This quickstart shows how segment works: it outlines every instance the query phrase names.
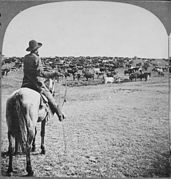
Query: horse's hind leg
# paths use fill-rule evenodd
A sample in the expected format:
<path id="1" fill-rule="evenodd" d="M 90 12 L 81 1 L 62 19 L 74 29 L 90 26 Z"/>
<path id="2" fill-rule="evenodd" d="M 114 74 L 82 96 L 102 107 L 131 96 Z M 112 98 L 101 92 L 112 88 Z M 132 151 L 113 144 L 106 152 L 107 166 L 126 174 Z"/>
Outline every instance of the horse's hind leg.
<path id="1" fill-rule="evenodd" d="M 18 140 L 17 136 L 15 139 L 15 150 L 14 155 L 22 154 L 22 151 L 21 146 L 18 141 Z"/>
<path id="2" fill-rule="evenodd" d="M 42 121 L 41 126 L 41 151 L 42 149 L 41 154 L 45 154 L 45 150 L 44 141 L 45 133 L 45 129 L 46 119 Z"/>
<path id="3" fill-rule="evenodd" d="M 34 173 L 32 169 L 30 155 L 30 151 L 31 147 L 30 144 L 27 143 L 26 146 L 27 144 L 26 149 L 26 164 L 27 162 L 26 171 L 28 172 L 28 176 L 33 176 Z"/>
<path id="4" fill-rule="evenodd" d="M 19 149 L 19 144 L 17 138 L 15 138 L 15 151 L 14 155 L 16 155 L 20 152 L 18 151 Z"/>
<path id="5" fill-rule="evenodd" d="M 30 137 L 27 137 L 26 148 L 25 147 L 26 159 L 26 171 L 28 172 L 28 176 L 33 176 L 34 173 L 32 169 L 31 162 L 30 154 L 31 150 L 31 142 L 32 144 L 34 137 L 35 139 L 35 130 L 36 132 L 35 128 L 37 127 L 33 128 L 29 130 L 28 129 L 28 134 L 26 134 Z"/>
<path id="6" fill-rule="evenodd" d="M 9 164 L 7 172 L 8 177 L 9 176 L 11 176 L 13 171 L 12 163 L 13 157 L 13 142 L 14 138 L 12 136 L 10 132 L 8 132 L 9 147 L 8 149 L 9 155 Z"/>
<path id="7" fill-rule="evenodd" d="M 36 144 L 35 143 L 37 131 L 36 126 L 35 128 L 35 134 L 32 145 L 32 152 L 35 152 L 36 148 Z"/>

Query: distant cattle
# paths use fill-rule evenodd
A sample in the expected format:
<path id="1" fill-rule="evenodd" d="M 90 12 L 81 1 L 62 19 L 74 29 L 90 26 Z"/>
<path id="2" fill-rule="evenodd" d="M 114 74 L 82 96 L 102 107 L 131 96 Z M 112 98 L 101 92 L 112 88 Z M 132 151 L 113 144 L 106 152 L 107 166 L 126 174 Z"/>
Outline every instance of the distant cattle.
<path id="1" fill-rule="evenodd" d="M 154 72 L 157 72 L 157 67 L 155 67 L 151 70 Z"/>
<path id="2" fill-rule="evenodd" d="M 14 68 L 19 69 L 22 67 L 22 63 L 20 61 L 16 61 L 14 67 Z"/>
<path id="3" fill-rule="evenodd" d="M 132 82 L 133 78 L 136 82 L 138 75 L 138 73 L 132 73 L 129 75 L 129 78 Z"/>
<path id="4" fill-rule="evenodd" d="M 140 62 L 136 64 L 136 67 L 139 67 L 143 64 Z"/>
<path id="5" fill-rule="evenodd" d="M 151 72 L 145 72 L 143 73 L 148 75 L 148 78 L 152 77 L 151 76 Z"/>
<path id="6" fill-rule="evenodd" d="M 168 67 L 162 67 L 163 71 L 164 72 L 168 71 Z"/>
<path id="7" fill-rule="evenodd" d="M 138 74 L 137 78 L 141 79 L 139 80 L 145 79 L 146 82 L 149 77 L 150 76 L 152 75 L 149 73 L 141 73 L 143 74 Z"/>
<path id="8" fill-rule="evenodd" d="M 130 68 L 131 66 L 131 64 L 125 64 L 126 69 L 127 68 Z"/>
<path id="9" fill-rule="evenodd" d="M 65 78 L 70 77 L 70 73 L 66 72 L 63 72 L 63 73 L 65 77 Z"/>
<path id="10" fill-rule="evenodd" d="M 103 75 L 103 73 L 100 68 L 93 68 L 94 73 L 98 76 L 97 77 L 98 79 L 100 75 Z"/>
<path id="11" fill-rule="evenodd" d="M 124 75 L 128 74 L 131 75 L 129 74 L 134 73 L 141 70 L 141 68 L 137 67 L 131 67 L 133 68 L 129 68 L 129 69 L 124 71 Z"/>
<path id="12" fill-rule="evenodd" d="M 159 76 L 164 76 L 164 72 L 162 68 L 158 67 L 154 67 L 152 70 L 152 71 L 157 72 Z"/>
<path id="13" fill-rule="evenodd" d="M 110 83 L 114 83 L 114 77 L 111 77 L 103 76 L 103 80 L 105 84 Z"/>
<path id="14" fill-rule="evenodd" d="M 2 78 L 4 75 L 8 76 L 6 75 L 10 72 L 10 68 L 3 68 L 5 69 L 1 69 Z"/>
<path id="15" fill-rule="evenodd" d="M 83 77 L 85 77 L 87 81 L 89 81 L 87 80 L 92 78 L 94 81 L 94 73 L 88 72 L 90 71 L 84 71 L 83 69 Z"/>
<path id="16" fill-rule="evenodd" d="M 83 74 L 82 71 L 82 70 L 78 70 L 75 74 L 75 78 L 77 78 L 78 82 Z"/>
<path id="17" fill-rule="evenodd" d="M 135 72 L 135 70 L 131 68 L 129 68 L 129 69 L 124 71 L 124 75 L 129 74 L 130 76 L 130 74 Z"/>
<path id="18" fill-rule="evenodd" d="M 99 74 L 97 73 L 101 73 L 100 68 L 93 68 L 94 73 Z"/>
<path id="19" fill-rule="evenodd" d="M 164 72 L 162 68 L 157 68 L 158 75 L 163 76 L 164 76 Z"/>
<path id="20" fill-rule="evenodd" d="M 138 79 L 142 80 L 143 78 L 146 82 L 147 80 L 151 75 L 152 74 L 147 72 L 143 73 L 136 73 L 138 72 L 130 74 L 129 78 L 132 82 L 133 78 L 135 81 Z"/>
<path id="21" fill-rule="evenodd" d="M 78 68 L 72 67 L 74 68 L 70 68 L 66 71 L 73 76 L 73 80 L 75 80 L 75 75 L 78 70 L 76 69 Z"/>
<path id="22" fill-rule="evenodd" d="M 102 66 L 100 68 L 100 72 L 105 72 L 106 71 L 106 67 Z"/>

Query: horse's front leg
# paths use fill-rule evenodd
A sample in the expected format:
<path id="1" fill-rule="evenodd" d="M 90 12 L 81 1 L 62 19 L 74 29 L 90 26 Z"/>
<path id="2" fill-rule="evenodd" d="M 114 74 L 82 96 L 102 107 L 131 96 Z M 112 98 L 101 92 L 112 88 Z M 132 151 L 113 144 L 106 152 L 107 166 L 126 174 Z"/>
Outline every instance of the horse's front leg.
<path id="1" fill-rule="evenodd" d="M 41 154 L 45 154 L 45 150 L 44 141 L 45 133 L 45 129 L 46 119 L 42 121 L 41 126 L 41 151 L 42 149 Z"/>
<path id="2" fill-rule="evenodd" d="M 35 129 L 35 135 L 33 139 L 32 148 L 32 152 L 35 152 L 36 148 L 36 144 L 35 143 L 37 131 L 36 126 Z"/>

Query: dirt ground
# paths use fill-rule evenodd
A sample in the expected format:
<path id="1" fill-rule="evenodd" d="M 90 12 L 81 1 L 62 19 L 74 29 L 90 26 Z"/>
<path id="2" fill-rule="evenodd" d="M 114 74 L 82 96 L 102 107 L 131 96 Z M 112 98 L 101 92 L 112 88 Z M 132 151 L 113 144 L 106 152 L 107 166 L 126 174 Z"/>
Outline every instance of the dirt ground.
<path id="1" fill-rule="evenodd" d="M 142 81 L 120 83 L 91 85 L 67 87 L 67 101 L 62 108 L 68 118 L 64 122 L 59 122 L 56 116 L 48 121 L 46 128 L 46 135 L 45 140 L 46 152 L 45 156 L 40 154 L 40 125 L 38 122 L 38 134 L 36 140 L 36 144 L 37 150 L 31 154 L 32 165 L 34 172 L 34 176 L 43 177 L 111 177 L 115 178 L 134 177 L 169 177 L 169 149 L 168 100 L 168 76 L 166 72 L 164 77 L 160 77 L 155 74 L 146 82 Z M 16 89 L 20 87 L 22 77 L 21 72 L 11 72 L 9 76 L 2 78 L 1 115 L 1 169 L 2 175 L 6 175 L 8 164 L 8 156 L 2 154 L 8 150 L 7 129 L 5 118 L 5 105 L 7 97 L 10 94 Z M 25 167 L 25 155 L 18 155 L 13 159 L 15 173 L 14 176 L 21 176 L 26 174 Z M 65 91 L 65 87 L 60 86 L 60 95 L 63 96 Z"/>

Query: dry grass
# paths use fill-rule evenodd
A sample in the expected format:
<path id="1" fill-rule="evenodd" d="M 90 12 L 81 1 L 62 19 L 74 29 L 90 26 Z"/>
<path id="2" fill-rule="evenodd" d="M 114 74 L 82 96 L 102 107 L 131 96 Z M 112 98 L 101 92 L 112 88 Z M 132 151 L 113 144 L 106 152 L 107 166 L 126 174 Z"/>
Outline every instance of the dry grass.
<path id="1" fill-rule="evenodd" d="M 64 132 L 61 124 L 58 120 L 56 116 L 47 122 L 45 139 L 46 149 L 46 155 L 40 155 L 40 136 L 38 132 L 37 139 L 37 151 L 31 154 L 33 168 L 35 172 L 35 176 L 44 177 L 50 176 L 51 177 L 112 177 L 122 178 L 127 177 L 169 177 L 169 138 L 168 115 L 168 80 L 167 76 L 163 77 L 153 77 L 147 82 L 141 81 L 116 84 L 102 84 L 72 87 L 68 87 L 67 92 L 67 102 L 62 109 L 66 113 L 67 119 L 63 122 Z M 21 86 L 21 72 L 15 72 L 6 77 L 2 81 L 2 128 L 1 151 L 6 152 L 8 147 L 7 134 L 7 129 L 4 116 L 5 112 L 5 104 L 7 96 L 13 91 Z M 14 168 L 16 171 L 15 176 L 20 176 L 26 174 L 25 169 L 25 155 L 14 156 Z M 1 167 L 2 175 L 6 175 L 8 164 L 8 157 L 4 155 L 1 159 Z M 60 94 L 64 95 L 64 87 L 60 87 Z M 38 124 L 38 131 L 40 130 L 40 124 Z"/>

